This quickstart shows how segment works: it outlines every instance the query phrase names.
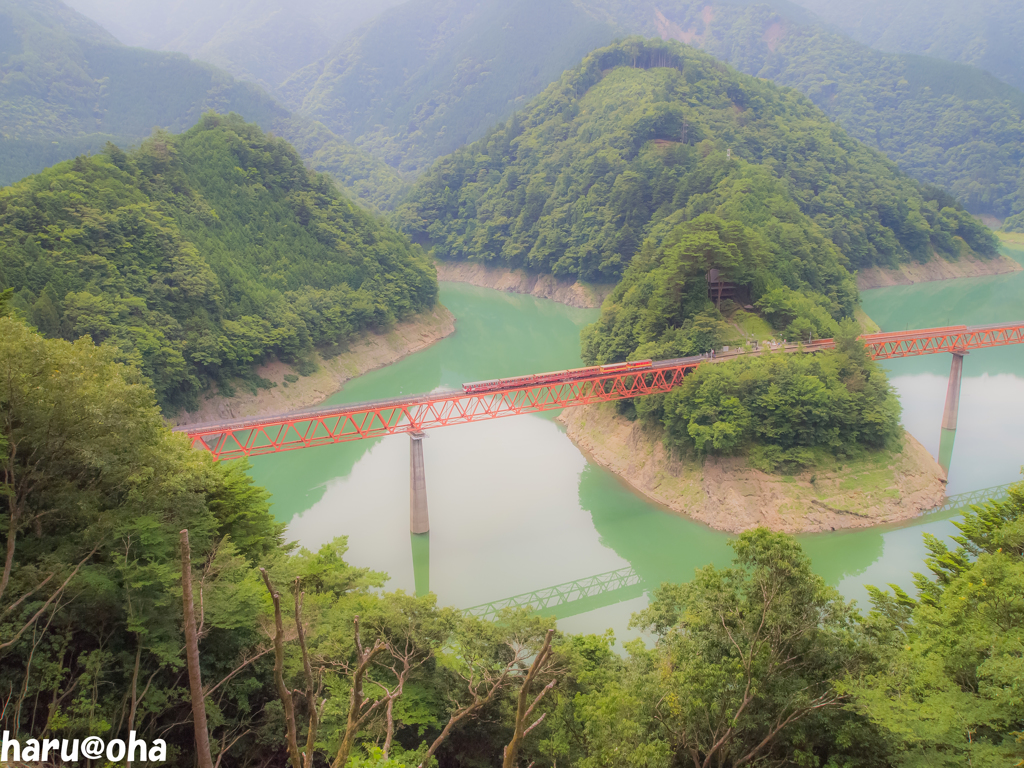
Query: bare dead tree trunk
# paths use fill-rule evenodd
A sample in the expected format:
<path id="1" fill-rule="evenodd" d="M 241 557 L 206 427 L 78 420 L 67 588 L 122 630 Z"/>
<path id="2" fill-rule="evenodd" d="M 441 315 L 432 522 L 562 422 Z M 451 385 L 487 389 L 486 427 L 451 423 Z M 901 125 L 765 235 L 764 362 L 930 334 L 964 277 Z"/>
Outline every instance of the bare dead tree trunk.
<path id="1" fill-rule="evenodd" d="M 472 698 L 468 704 L 455 710 L 451 715 L 448 722 L 428 749 L 418 768 L 427 768 L 431 758 L 448 737 L 454 728 L 463 720 L 473 715 L 492 701 L 496 694 L 503 689 L 509 678 L 515 661 L 508 664 L 496 678 L 491 680 L 486 694 L 482 695 L 477 689 L 473 681 L 469 681 L 468 689 Z"/>
<path id="2" fill-rule="evenodd" d="M 279 696 L 283 704 L 286 727 L 286 738 L 290 761 L 294 768 L 303 768 L 297 744 L 297 733 L 293 698 L 284 680 L 283 674 L 284 656 L 284 632 L 280 601 L 280 595 L 275 591 L 265 569 L 261 568 L 260 572 L 273 600 L 275 616 L 275 629 L 274 644 L 275 654 L 274 677 Z"/>
<path id="3" fill-rule="evenodd" d="M 398 696 L 389 699 L 386 709 L 386 736 L 382 752 L 383 756 L 385 760 L 389 758 L 390 749 L 392 744 L 395 730 L 394 711 L 394 704 Z"/>
<path id="4" fill-rule="evenodd" d="M 519 691 L 514 732 L 512 739 L 504 751 L 503 768 L 514 768 L 522 742 L 526 734 L 543 720 L 543 716 L 527 728 L 526 724 L 541 700 L 555 685 L 557 678 L 553 678 L 540 692 L 530 704 L 529 699 L 532 685 L 539 673 L 547 667 L 551 654 L 551 645 L 554 629 L 548 629 L 542 648 L 534 659 Z"/>
<path id="5" fill-rule="evenodd" d="M 462 720 L 473 714 L 487 702 L 481 700 L 479 703 L 475 700 L 470 706 L 456 711 L 452 715 L 440 734 L 430 746 L 418 768 L 427 768 L 433 755 L 440 747 L 450 734 L 456 725 Z"/>
<path id="6" fill-rule="evenodd" d="M 297 576 L 294 583 L 295 589 L 295 619 L 303 666 L 306 679 L 306 701 L 309 712 L 309 718 L 306 745 L 303 755 L 305 768 L 313 768 L 313 752 L 319 725 L 320 712 L 318 708 L 317 699 L 319 692 L 309 659 L 307 648 L 304 626 L 301 618 L 304 593 L 299 591 L 300 580 Z"/>
<path id="7" fill-rule="evenodd" d="M 191 697 L 198 765 L 202 768 L 214 768 L 210 747 L 199 660 L 198 640 L 193 601 L 190 551 L 188 529 L 183 529 L 180 534 L 181 549 L 183 602 L 186 655 Z"/>
<path id="8" fill-rule="evenodd" d="M 365 699 L 363 689 L 363 681 L 375 657 L 386 648 L 386 644 L 378 638 L 370 649 L 364 649 L 361 639 L 359 619 L 357 615 L 354 619 L 354 636 L 357 655 L 350 696 L 350 703 L 345 733 L 331 768 L 344 768 L 353 747 L 356 735 L 368 719 L 384 700 L 378 700 L 370 705 Z"/>
<path id="9" fill-rule="evenodd" d="M 20 508 L 12 498 L 9 502 L 10 512 L 6 553 L 3 571 L 0 577 L 0 598 L 2 598 L 8 585 L 13 567 L 14 558 L 16 546 L 16 538 L 20 522 L 21 512 Z"/>
<path id="10" fill-rule="evenodd" d="M 138 705 L 138 681 L 141 662 L 142 644 L 140 636 L 136 635 L 137 649 L 130 688 L 130 697 L 131 701 L 128 719 L 128 729 L 129 735 L 134 728 L 134 723 Z M 132 763 L 129 754 L 129 758 L 126 762 L 126 768 L 131 768 Z"/>

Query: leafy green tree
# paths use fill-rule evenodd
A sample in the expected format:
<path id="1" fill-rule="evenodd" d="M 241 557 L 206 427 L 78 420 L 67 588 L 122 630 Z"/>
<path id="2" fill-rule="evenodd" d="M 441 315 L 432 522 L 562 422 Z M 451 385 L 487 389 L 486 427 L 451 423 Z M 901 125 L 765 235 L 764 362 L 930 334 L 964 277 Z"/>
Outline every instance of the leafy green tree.
<path id="1" fill-rule="evenodd" d="M 956 550 L 931 535 L 927 537 L 929 577 L 917 575 L 918 595 L 916 600 L 895 586 L 891 594 L 872 587 L 871 628 L 878 641 L 882 663 L 878 672 L 855 681 L 850 688 L 856 699 L 856 707 L 892 736 L 899 746 L 898 766 L 1005 766 L 1024 759 L 1024 698 L 1021 687 L 1024 669 L 1024 484 L 1012 486 L 1006 501 L 990 501 L 971 510 L 957 525 Z"/>
<path id="2" fill-rule="evenodd" d="M 895 448 L 901 435 L 899 403 L 878 365 L 866 355 L 856 322 L 846 321 L 839 325 L 836 350 L 810 355 L 765 354 L 720 365 L 703 365 L 685 379 L 683 384 L 643 411 L 644 418 L 661 421 L 666 429 L 666 440 L 671 446 L 703 456 L 748 452 L 754 464 L 768 471 L 787 465 L 813 464 L 817 456 L 812 449 L 829 451 L 835 455 L 848 455 L 864 449 Z"/>
<path id="3" fill-rule="evenodd" d="M 418 768 L 428 768 L 431 759 L 458 730 L 463 729 L 507 698 L 518 698 L 520 714 L 534 712 L 529 703 L 530 684 L 540 684 L 540 695 L 534 704 L 556 683 L 557 661 L 548 652 L 552 638 L 551 622 L 522 611 L 507 613 L 494 622 L 463 615 L 454 627 L 447 647 L 438 654 L 440 673 L 435 679 L 448 701 L 446 721 L 423 755 Z M 523 723 L 514 715 L 508 718 L 515 723 L 511 736 L 513 745 L 522 738 Z M 502 759 L 496 754 L 491 759 Z"/>
<path id="4" fill-rule="evenodd" d="M 249 562 L 275 545 L 281 554 L 281 526 L 269 515 L 265 492 L 254 490 L 242 467 L 218 466 L 164 426 L 150 386 L 137 370 L 116 362 L 114 350 L 83 341 L 46 340 L 14 318 L 1 318 L 0 364 L 5 380 L 0 395 L 0 443 L 4 448 L 2 469 L 5 565 L 0 584 L 0 679 L 17 694 L 3 716 L 6 730 L 42 738 L 80 737 L 88 734 L 125 735 L 132 729 L 147 739 L 165 738 L 171 754 L 191 753 L 191 732 L 175 724 L 187 723 L 188 697 L 182 682 L 179 573 L 176 568 L 178 531 L 189 527 L 200 570 L 195 579 L 201 592 L 204 668 L 216 737 L 244 731 L 260 686 L 252 687 L 252 664 L 259 659 L 258 586 Z"/>
<path id="5" fill-rule="evenodd" d="M 638 641 L 629 645 L 629 656 L 611 679 L 575 698 L 575 727 L 569 732 L 585 754 L 576 764 L 590 768 L 621 766 L 656 768 L 683 765 L 701 767 L 772 764 L 813 765 L 884 765 L 884 757 L 850 744 L 848 737 L 864 729 L 864 720 L 843 711 L 851 696 L 840 684 L 844 678 L 870 668 L 872 657 L 853 608 L 811 571 L 809 561 L 793 538 L 758 528 L 744 533 L 732 545 L 736 553 L 731 569 L 701 568 L 689 584 L 660 586 L 648 608 L 635 615 L 630 625 L 653 631 L 657 644 L 651 649 Z"/>

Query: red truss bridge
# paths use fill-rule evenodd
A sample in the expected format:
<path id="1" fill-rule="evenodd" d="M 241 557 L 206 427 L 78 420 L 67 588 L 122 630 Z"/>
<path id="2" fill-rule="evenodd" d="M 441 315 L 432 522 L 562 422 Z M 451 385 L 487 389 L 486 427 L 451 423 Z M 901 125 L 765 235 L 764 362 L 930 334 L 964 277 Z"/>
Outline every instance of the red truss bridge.
<path id="1" fill-rule="evenodd" d="M 700 365 L 743 356 L 743 351 L 715 355 L 713 359 L 703 356 L 660 361 L 637 361 L 463 384 L 463 388 L 377 401 L 334 406 L 250 419 L 180 426 L 175 430 L 189 435 L 194 447 L 205 449 L 220 459 L 234 459 L 403 433 L 414 433 L 433 428 L 668 392 L 681 384 L 686 374 Z M 1024 323 L 983 326 L 957 326 L 860 336 L 873 359 L 889 359 L 939 353 L 954 353 L 958 401 L 960 372 L 955 363 L 968 351 L 1024 342 Z M 824 339 L 800 345 L 789 344 L 779 350 L 812 352 L 835 347 L 834 339 Z"/>

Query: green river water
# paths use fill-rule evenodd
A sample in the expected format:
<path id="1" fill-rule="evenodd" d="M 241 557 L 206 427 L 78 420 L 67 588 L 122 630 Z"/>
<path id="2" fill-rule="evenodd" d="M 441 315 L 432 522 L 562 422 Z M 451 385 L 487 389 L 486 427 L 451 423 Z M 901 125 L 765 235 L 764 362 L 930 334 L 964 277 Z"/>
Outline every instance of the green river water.
<path id="1" fill-rule="evenodd" d="M 311 549 L 340 535 L 349 536 L 349 562 L 389 573 L 389 588 L 411 590 L 429 574 L 429 586 L 442 604 L 469 607 L 631 566 L 641 579 L 640 585 L 552 609 L 566 631 L 602 631 L 611 626 L 623 638 L 630 614 L 646 604 L 646 592 L 664 581 L 685 581 L 704 564 L 727 565 L 729 536 L 673 514 L 637 495 L 613 475 L 586 460 L 551 414 L 545 413 L 428 431 L 425 454 L 431 527 L 428 568 L 424 540 L 409 534 L 409 438 L 405 435 L 255 458 L 252 475 L 273 494 L 275 516 L 288 522 L 288 536 Z M 462 382 L 579 366 L 579 330 L 599 314 L 535 298 L 457 284 L 442 284 L 441 300 L 457 318 L 456 333 L 421 352 L 350 382 L 326 403 L 353 402 L 459 386 Z M 960 416 L 949 477 L 950 495 L 1017 481 L 1024 454 L 1024 346 L 972 352 L 965 361 Z M 819 573 L 848 597 L 865 603 L 864 584 L 912 586 L 911 572 L 923 569 L 922 532 L 943 536 L 954 531 L 949 513 L 928 515 L 902 525 L 799 537 Z M 886 331 L 964 323 L 980 324 L 1024 319 L 1024 273 L 872 290 L 863 294 L 864 308 Z M 950 357 L 942 354 L 887 363 L 902 402 L 905 427 L 936 456 Z M 1024 259 L 1024 251 L 1006 250 L 1013 258 Z"/>

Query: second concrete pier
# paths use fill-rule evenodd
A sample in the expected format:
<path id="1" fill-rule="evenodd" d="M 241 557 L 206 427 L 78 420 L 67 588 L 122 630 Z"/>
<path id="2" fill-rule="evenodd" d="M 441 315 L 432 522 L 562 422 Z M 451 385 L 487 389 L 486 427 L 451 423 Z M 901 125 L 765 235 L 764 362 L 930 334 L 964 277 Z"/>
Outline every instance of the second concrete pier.
<path id="1" fill-rule="evenodd" d="M 949 378 L 944 412 L 942 422 L 942 428 L 948 430 L 956 430 L 960 395 L 964 353 L 953 352 L 952 357 L 952 363 Z"/>
<path id="2" fill-rule="evenodd" d="M 424 534 L 429 532 L 429 522 L 423 448 L 422 440 L 427 436 L 422 432 L 413 432 L 409 434 L 411 439 L 410 448 L 410 531 L 415 534 Z"/>

